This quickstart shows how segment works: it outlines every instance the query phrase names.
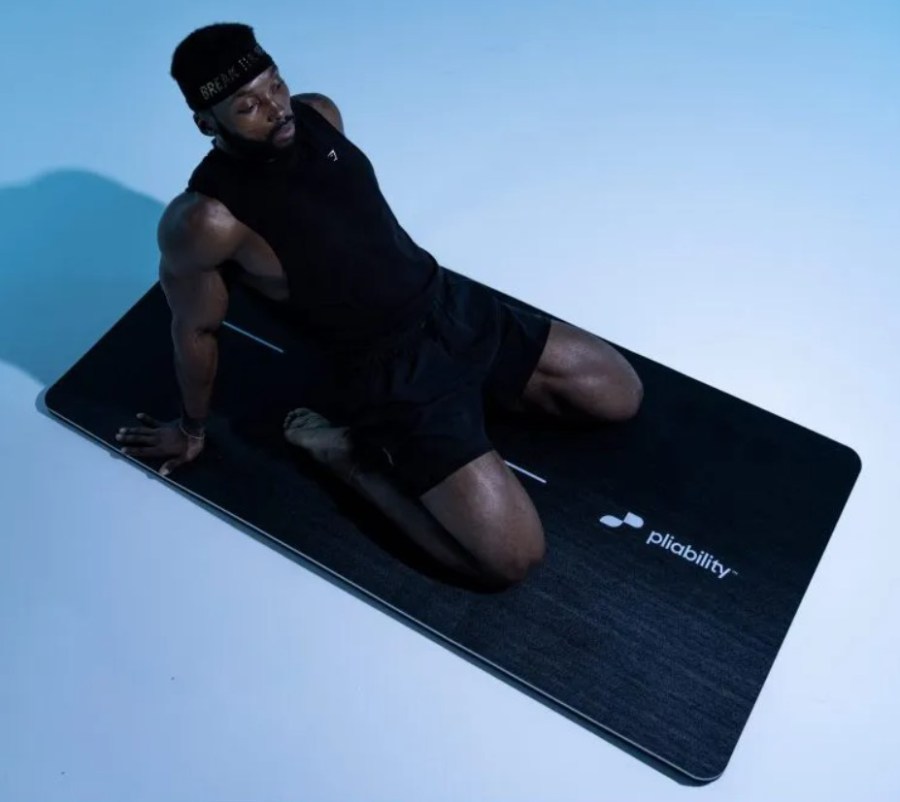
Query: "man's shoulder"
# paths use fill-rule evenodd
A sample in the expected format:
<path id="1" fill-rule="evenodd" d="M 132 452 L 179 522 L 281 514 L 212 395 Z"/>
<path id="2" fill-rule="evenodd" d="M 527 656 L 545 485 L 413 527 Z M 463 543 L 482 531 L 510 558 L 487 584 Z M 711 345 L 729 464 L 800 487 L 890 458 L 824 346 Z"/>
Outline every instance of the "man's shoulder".
<path id="1" fill-rule="evenodd" d="M 158 245 L 162 254 L 172 259 L 205 262 L 230 258 L 240 243 L 242 235 L 241 226 L 224 204 L 216 199 L 195 191 L 187 190 L 174 197 L 167 205 L 160 218 L 157 230 Z"/>
<path id="2" fill-rule="evenodd" d="M 340 132 L 344 133 L 342 116 L 335 102 L 330 98 L 322 93 L 312 92 L 297 94 L 291 97 L 292 101 L 301 103 L 315 110 Z"/>
<path id="3" fill-rule="evenodd" d="M 160 219 L 159 227 L 167 236 L 182 239 L 188 237 L 205 236 L 232 227 L 237 221 L 225 205 L 217 199 L 192 190 L 185 190 L 170 201 L 165 208 Z"/>

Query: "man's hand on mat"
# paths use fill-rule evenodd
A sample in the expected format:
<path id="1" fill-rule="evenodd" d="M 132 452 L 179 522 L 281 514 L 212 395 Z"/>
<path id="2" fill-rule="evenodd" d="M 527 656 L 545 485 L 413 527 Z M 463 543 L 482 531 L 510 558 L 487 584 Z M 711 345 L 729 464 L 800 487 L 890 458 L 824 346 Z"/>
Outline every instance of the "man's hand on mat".
<path id="1" fill-rule="evenodd" d="M 131 444 L 121 449 L 124 454 L 139 457 L 169 457 L 159 470 L 160 474 L 167 475 L 175 468 L 193 460 L 203 451 L 204 439 L 197 437 L 189 437 L 180 429 L 180 419 L 168 422 L 161 422 L 144 413 L 137 413 L 137 418 L 147 425 L 136 427 L 121 427 L 115 438 L 120 442 Z"/>

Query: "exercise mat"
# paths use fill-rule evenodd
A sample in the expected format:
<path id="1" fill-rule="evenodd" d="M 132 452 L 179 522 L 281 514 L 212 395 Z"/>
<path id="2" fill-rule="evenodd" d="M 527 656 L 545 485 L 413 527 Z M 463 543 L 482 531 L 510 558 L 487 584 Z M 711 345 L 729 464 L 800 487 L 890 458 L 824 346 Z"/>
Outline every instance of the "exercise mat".
<path id="1" fill-rule="evenodd" d="M 309 567 L 680 782 L 701 783 L 716 779 L 726 767 L 862 466 L 853 449 L 614 344 L 641 376 L 645 392 L 640 413 L 629 421 L 586 426 L 491 411 L 486 428 L 496 448 L 530 494 L 545 526 L 547 557 L 523 583 L 498 593 L 480 593 L 453 583 L 381 513 L 283 438 L 281 426 L 287 410 L 300 406 L 328 410 L 316 378 L 323 371 L 323 360 L 272 307 L 236 284 L 219 338 L 220 357 L 206 449 L 199 459 L 159 479 L 228 514 L 239 528 L 267 536 Z M 45 394 L 46 407 L 57 417 L 119 454 L 115 433 L 141 410 L 166 421 L 178 416 L 180 398 L 173 369 L 169 309 L 157 283 Z M 559 318 L 493 289 L 504 303 Z M 122 456 L 154 472 L 162 462 Z"/>

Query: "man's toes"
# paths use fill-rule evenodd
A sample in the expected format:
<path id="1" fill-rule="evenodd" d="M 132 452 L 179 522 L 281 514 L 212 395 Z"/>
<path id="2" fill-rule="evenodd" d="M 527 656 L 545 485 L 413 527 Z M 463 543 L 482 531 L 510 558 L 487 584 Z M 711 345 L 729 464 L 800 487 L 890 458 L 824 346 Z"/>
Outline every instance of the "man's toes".
<path id="1" fill-rule="evenodd" d="M 331 422 L 321 415 L 308 408 L 300 408 L 290 411 L 284 421 L 284 428 L 318 428 L 332 426 Z"/>
<path id="2" fill-rule="evenodd" d="M 306 408 L 300 408 L 291 412 L 285 420 L 284 431 L 285 438 L 292 444 L 314 451 L 321 451 L 325 449 L 340 451 L 349 449 L 349 427 L 336 425 L 320 414 Z"/>
<path id="3" fill-rule="evenodd" d="M 284 420 L 283 425 L 286 428 L 292 424 L 297 420 L 303 418 L 311 410 L 300 407 L 292 410 L 288 412 Z"/>

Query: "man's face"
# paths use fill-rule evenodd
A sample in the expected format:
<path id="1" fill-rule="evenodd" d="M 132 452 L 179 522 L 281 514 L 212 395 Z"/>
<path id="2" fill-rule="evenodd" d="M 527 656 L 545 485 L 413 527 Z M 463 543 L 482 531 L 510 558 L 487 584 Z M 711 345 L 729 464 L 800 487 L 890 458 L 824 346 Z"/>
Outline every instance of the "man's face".
<path id="1" fill-rule="evenodd" d="M 274 65 L 205 112 L 198 113 L 197 117 L 206 123 L 207 132 L 212 132 L 232 150 L 241 156 L 252 159 L 269 159 L 282 153 L 293 143 L 294 129 L 289 90 L 279 74 L 278 67 Z"/>

